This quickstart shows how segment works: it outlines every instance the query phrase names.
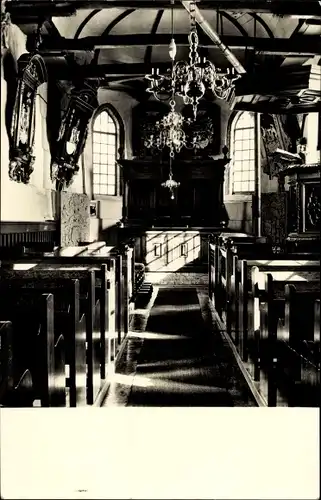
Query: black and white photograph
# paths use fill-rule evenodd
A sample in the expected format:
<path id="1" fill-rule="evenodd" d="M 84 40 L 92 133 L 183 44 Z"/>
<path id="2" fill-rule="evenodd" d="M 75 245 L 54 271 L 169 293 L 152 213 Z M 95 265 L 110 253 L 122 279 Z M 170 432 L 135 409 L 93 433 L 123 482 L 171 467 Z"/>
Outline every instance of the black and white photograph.
<path id="1" fill-rule="evenodd" d="M 1 158 L 0 181 L 0 496 L 1 500 L 42 498 L 193 499 L 313 500 L 319 498 L 320 316 L 321 27 L 321 1 L 310 0 L 1 0 Z"/>

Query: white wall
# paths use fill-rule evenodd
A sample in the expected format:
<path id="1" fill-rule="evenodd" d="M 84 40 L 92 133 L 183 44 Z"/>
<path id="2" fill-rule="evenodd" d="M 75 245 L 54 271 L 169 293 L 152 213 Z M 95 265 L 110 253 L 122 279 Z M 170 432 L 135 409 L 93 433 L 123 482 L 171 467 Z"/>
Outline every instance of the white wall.
<path id="1" fill-rule="evenodd" d="M 319 137 L 321 133 L 321 130 L 319 130 L 319 117 L 317 112 L 313 113 L 309 113 L 306 118 L 303 132 L 303 136 L 307 138 L 306 164 L 320 163 L 321 159 L 321 151 L 317 151 L 318 141 Z"/>
<path id="2" fill-rule="evenodd" d="M 4 77 L 4 72 L 1 70 L 1 164 L 0 177 L 1 183 L 0 202 L 1 210 L 0 214 L 3 221 L 41 221 L 53 219 L 52 193 L 53 186 L 50 179 L 50 157 L 49 146 L 47 138 L 46 118 L 47 102 L 47 83 L 41 85 L 38 89 L 36 101 L 36 129 L 33 155 L 35 156 L 34 171 L 31 175 L 30 183 L 26 185 L 10 180 L 8 173 L 9 163 L 9 141 L 5 121 L 5 113 L 7 97 L 7 83 Z M 9 49 L 16 63 L 21 55 L 26 52 L 25 47 L 25 36 L 16 25 L 9 26 Z"/>

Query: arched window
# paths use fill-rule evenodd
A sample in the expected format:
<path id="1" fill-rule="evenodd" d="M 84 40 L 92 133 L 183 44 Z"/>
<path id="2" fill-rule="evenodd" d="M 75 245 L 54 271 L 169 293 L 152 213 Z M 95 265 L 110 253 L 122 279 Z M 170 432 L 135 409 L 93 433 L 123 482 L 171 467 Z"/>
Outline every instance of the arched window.
<path id="1" fill-rule="evenodd" d="M 255 140 L 254 133 L 255 129 L 254 122 L 254 117 L 252 113 L 248 112 L 240 112 L 235 118 L 231 127 L 231 147 L 232 157 L 230 177 L 230 194 L 241 193 L 250 193 L 254 191 L 255 187 Z"/>
<path id="2" fill-rule="evenodd" d="M 118 187 L 118 180 L 116 158 L 119 145 L 119 129 L 117 121 L 106 106 L 95 115 L 93 123 L 93 194 L 110 195 L 117 195 L 119 190 Z"/>

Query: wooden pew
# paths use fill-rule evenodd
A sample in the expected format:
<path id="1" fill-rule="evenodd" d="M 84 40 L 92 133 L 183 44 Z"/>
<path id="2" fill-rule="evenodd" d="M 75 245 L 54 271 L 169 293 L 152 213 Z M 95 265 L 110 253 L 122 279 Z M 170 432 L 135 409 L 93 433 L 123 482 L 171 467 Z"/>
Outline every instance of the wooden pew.
<path id="1" fill-rule="evenodd" d="M 256 238 L 242 233 L 234 235 L 224 234 L 209 239 L 209 246 L 208 251 L 209 261 L 208 265 L 209 271 L 209 297 L 213 302 L 215 298 L 215 306 L 220 316 L 229 308 L 229 297 L 231 286 L 231 282 L 233 267 L 233 256 L 237 254 L 239 258 L 248 258 L 254 255 L 269 258 L 274 258 L 271 245 L 267 243 L 265 238 Z"/>
<path id="2" fill-rule="evenodd" d="M 293 255 L 277 254 L 273 254 L 271 246 L 263 240 L 260 244 L 255 240 L 251 241 L 250 238 L 239 238 L 234 240 L 232 236 L 224 239 L 224 244 L 220 243 L 221 239 L 217 238 L 215 243 L 209 242 L 209 295 L 211 300 L 215 302 L 215 306 L 220 316 L 224 318 L 227 323 L 228 331 L 232 325 L 229 325 L 230 315 L 231 294 L 234 293 L 233 287 L 237 289 L 237 284 L 233 283 L 233 276 L 235 276 L 235 256 L 239 260 L 247 260 L 249 268 L 257 264 L 263 269 L 265 264 L 267 269 L 272 266 L 284 267 L 284 269 L 294 270 L 296 266 L 303 265 L 303 260 L 306 267 L 310 264 L 315 267 L 320 262 L 320 258 L 314 255 L 302 254 Z M 302 261 L 297 264 L 296 261 Z"/>
<path id="3" fill-rule="evenodd" d="M 79 281 L 70 279 L 56 278 L 47 273 L 44 275 L 40 272 L 29 274 L 29 271 L 9 271 L 7 273 L 1 272 L 0 290 L 10 290 L 12 295 L 12 300 L 18 300 L 22 293 L 28 292 L 37 294 L 43 292 L 50 293 L 55 296 L 54 319 L 54 334 L 56 341 L 62 334 L 65 342 L 66 364 L 66 375 L 68 386 L 68 401 L 70 406 L 82 406 L 86 404 L 87 393 L 86 386 L 86 330 L 87 324 L 85 314 L 80 312 L 80 296 Z"/>
<path id="4" fill-rule="evenodd" d="M 107 265 L 108 273 L 108 277 L 107 284 L 108 292 L 106 300 L 101 300 L 101 305 L 104 301 L 104 307 L 101 313 L 101 329 L 108 332 L 108 342 L 106 342 L 109 360 L 113 362 L 128 332 L 129 327 L 130 315 L 134 307 L 135 266 L 134 265 L 134 249 L 128 245 L 124 245 L 118 249 L 99 245 L 97 248 L 90 249 L 86 248 L 82 251 L 71 252 L 71 254 L 55 256 L 53 255 L 44 255 L 41 257 L 24 257 L 14 262 L 3 261 L 2 267 L 9 267 L 14 265 L 33 264 L 40 268 L 46 268 L 51 271 L 54 266 L 93 266 L 95 269 L 96 281 L 100 279 L 99 274 L 102 263 Z M 103 367 L 101 376 L 105 378 Z M 104 369 L 106 373 L 107 362 Z"/>
<path id="5" fill-rule="evenodd" d="M 278 316 L 279 306 L 276 302 L 272 275 L 267 273 L 264 277 L 264 289 L 259 307 L 259 319 L 250 348 L 250 359 L 247 367 L 255 382 L 259 385 L 261 394 L 266 400 L 268 406 L 286 405 L 291 406 L 319 406 L 320 378 L 320 300 L 314 291 L 304 289 L 298 290 L 294 284 L 285 284 L 283 307 L 285 315 L 284 321 Z M 303 328 L 298 319 L 302 317 L 308 305 L 312 311 L 310 328 Z"/>
<path id="6" fill-rule="evenodd" d="M 319 260 L 297 260 L 287 259 L 284 255 L 283 258 L 251 260 L 239 259 L 237 255 L 233 255 L 231 276 L 230 281 L 230 287 L 228 295 L 228 307 L 226 313 L 227 323 L 227 330 L 237 345 L 239 341 L 239 330 L 246 330 L 248 326 L 248 315 L 251 311 L 252 278 L 253 269 L 262 272 L 278 272 L 280 277 L 286 279 L 290 279 L 299 273 L 304 273 L 307 277 L 312 276 L 318 281 L 320 262 Z"/>
<path id="7" fill-rule="evenodd" d="M 54 322 L 53 309 L 54 303 L 52 294 L 42 294 L 33 290 L 22 290 L 19 297 L 9 288 L 4 287 L 2 282 L 0 288 L 0 317 L 2 321 L 1 336 L 1 360 L 7 359 L 5 363 L 1 363 L 1 385 L 4 391 L 4 403 L 8 406 L 31 406 L 31 401 L 39 401 L 38 405 L 46 407 L 53 406 L 66 406 L 65 369 L 65 350 L 64 339 L 61 334 L 55 340 L 54 331 Z"/>
<path id="8" fill-rule="evenodd" d="M 135 258 L 134 241 L 130 240 L 116 247 L 108 247 L 102 248 L 97 251 L 91 252 L 91 256 L 100 258 L 105 257 L 110 259 L 114 259 L 115 265 L 115 287 L 117 308 L 116 327 L 118 333 L 117 344 L 117 348 L 119 349 L 128 333 L 131 314 L 134 308 L 135 292 Z"/>
<path id="9" fill-rule="evenodd" d="M 38 266 L 28 271 L 14 270 L 2 272 L 2 277 L 6 277 L 10 286 L 15 287 L 17 295 L 21 288 L 30 287 L 45 290 L 55 294 L 57 307 L 55 312 L 56 320 L 56 330 L 63 332 L 67 343 L 70 393 L 70 406 L 76 406 L 94 403 L 106 377 L 106 367 L 108 363 L 109 348 L 108 341 L 108 333 L 106 329 L 106 310 L 107 281 L 103 275 L 99 275 L 101 279 L 99 288 L 100 294 L 96 298 L 95 277 L 94 271 L 86 268 L 81 271 L 71 267 L 45 267 Z"/>
<path id="10" fill-rule="evenodd" d="M 12 354 L 13 344 L 13 338 L 12 323 L 9 321 L 0 321 L 0 405 L 5 400 L 12 391 L 14 386 L 13 358 L 13 352 Z"/>
<path id="11" fill-rule="evenodd" d="M 100 268 L 101 264 L 106 264 L 108 271 L 110 282 L 111 297 L 115 293 L 115 304 L 110 304 L 115 313 L 115 327 L 117 334 L 117 342 L 114 349 L 119 349 L 119 347 L 128 332 L 129 316 L 130 308 L 128 303 L 130 299 L 126 287 L 125 273 L 127 277 L 126 264 L 128 259 L 126 256 L 125 263 L 123 258 L 122 249 L 116 249 L 113 247 L 105 247 L 98 250 L 96 254 L 95 250 L 89 254 L 86 250 L 76 255 L 51 256 L 47 255 L 33 258 L 23 257 L 14 262 L 6 261 L 1 262 L 3 267 L 26 264 L 37 264 L 42 267 L 49 266 L 65 265 L 80 266 L 92 266 Z"/>
<path id="12" fill-rule="evenodd" d="M 248 339 L 253 336 L 256 329 L 259 306 L 260 302 L 264 296 L 264 291 L 265 275 L 271 274 L 273 281 L 273 295 L 276 313 L 277 317 L 284 317 L 284 292 L 286 284 L 295 284 L 298 289 L 303 292 L 311 291 L 319 294 L 320 286 L 320 278 L 318 266 L 307 269 L 300 266 L 299 270 L 293 271 L 286 270 L 282 267 L 277 266 L 269 268 L 270 273 L 260 270 L 258 266 L 254 266 L 250 268 L 250 283 L 248 280 L 248 269 L 244 260 L 243 262 L 243 280 L 239 285 L 239 294 L 238 305 L 239 309 L 238 316 L 239 320 L 238 327 L 238 340 L 240 339 L 240 349 L 243 360 L 247 360 L 247 347 Z"/>
<path id="13" fill-rule="evenodd" d="M 70 259 L 70 263 L 79 265 L 79 258 L 82 264 L 100 265 L 104 263 L 107 265 L 110 278 L 111 299 L 115 293 L 115 306 L 111 301 L 110 306 L 115 309 L 115 330 L 117 333 L 117 341 L 112 349 L 116 355 L 128 333 L 130 319 L 130 315 L 134 307 L 134 299 L 133 295 L 134 285 L 134 260 L 135 258 L 133 245 L 123 244 L 118 247 L 103 247 L 89 252 L 85 251 L 80 254 L 75 258 L 65 257 L 65 259 Z M 51 258 L 46 256 L 46 263 L 50 262 Z M 63 262 L 60 257 L 57 261 L 59 264 Z"/>

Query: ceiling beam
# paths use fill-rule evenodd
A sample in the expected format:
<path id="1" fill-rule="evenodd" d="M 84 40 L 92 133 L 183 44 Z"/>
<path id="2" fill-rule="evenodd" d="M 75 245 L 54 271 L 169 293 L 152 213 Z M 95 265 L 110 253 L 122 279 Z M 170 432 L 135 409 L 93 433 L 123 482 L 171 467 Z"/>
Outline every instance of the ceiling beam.
<path id="1" fill-rule="evenodd" d="M 50 64 L 50 61 L 46 60 L 49 77 L 57 80 L 90 79 L 111 78 L 116 82 L 120 76 L 121 78 L 128 77 L 135 77 L 139 78 L 143 77 L 147 74 L 152 72 L 152 68 L 156 65 L 141 63 L 133 63 L 129 64 L 127 63 L 94 65 L 88 65 L 73 67 L 71 68 L 66 62 Z M 157 65 L 162 73 L 169 69 L 170 69 L 170 62 L 168 63 L 163 63 Z"/>
<path id="2" fill-rule="evenodd" d="M 271 12 L 276 14 L 285 15 L 321 16 L 321 7 L 318 0 L 272 0 L 268 1 L 264 0 L 196 0 L 200 9 L 212 9 L 229 10 L 241 12 L 259 12 L 266 13 Z M 6 0 L 6 10 L 13 15 L 25 16 L 26 18 L 38 15 L 68 16 L 73 14 L 80 9 L 88 9 L 89 5 L 88 0 L 71 0 L 67 1 L 57 0 L 43 0 L 40 4 L 39 0 Z M 152 9 L 162 9 L 171 8 L 171 4 L 170 0 L 90 0 L 90 8 L 96 9 L 121 8 Z M 181 2 L 177 1 L 173 4 L 175 9 L 182 8 Z"/>
<path id="3" fill-rule="evenodd" d="M 264 101 L 255 103 L 241 102 L 243 101 L 235 103 L 233 110 L 238 111 L 242 111 L 257 112 L 271 114 L 296 114 L 318 112 L 319 106 L 320 108 L 320 103 L 315 104 L 297 105 L 293 105 L 288 107 L 288 108 L 277 103 L 272 102 L 268 101 L 266 104 Z"/>
<path id="4" fill-rule="evenodd" d="M 72 39 L 61 37 L 43 36 L 38 50 L 42 53 L 54 53 L 67 52 L 90 51 L 99 48 L 120 48 L 140 46 L 168 46 L 171 38 L 171 34 L 135 34 L 133 35 L 108 35 L 105 37 L 94 36 L 77 39 Z M 221 36 L 222 42 L 231 49 L 252 49 L 258 52 L 266 54 L 314 56 L 321 53 L 321 37 L 317 35 L 298 35 L 294 38 L 257 38 L 237 36 Z M 175 39 L 177 46 L 188 46 L 188 34 L 176 34 Z M 200 46 L 208 48 L 220 48 L 209 40 L 207 36 L 200 36 Z M 27 41 L 27 46 L 28 50 L 33 50 L 35 39 L 34 35 L 29 35 Z"/>

